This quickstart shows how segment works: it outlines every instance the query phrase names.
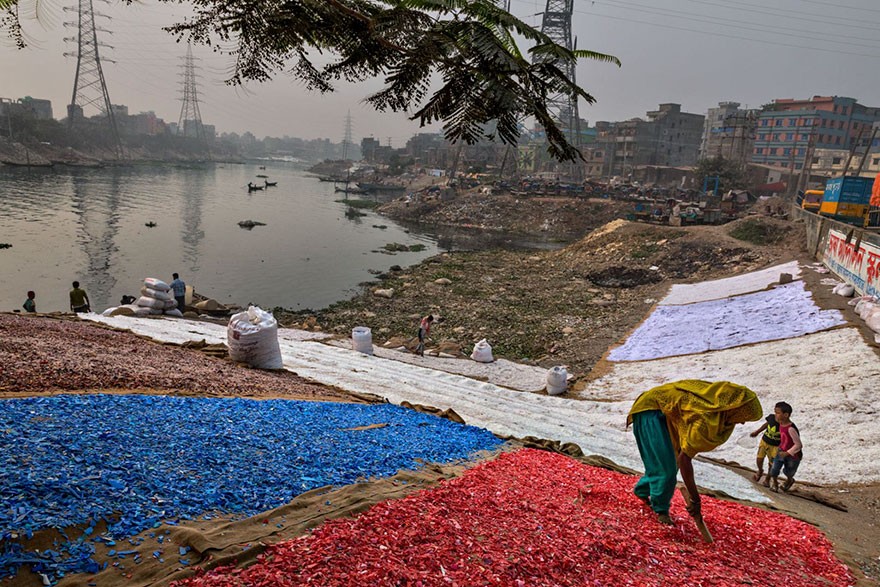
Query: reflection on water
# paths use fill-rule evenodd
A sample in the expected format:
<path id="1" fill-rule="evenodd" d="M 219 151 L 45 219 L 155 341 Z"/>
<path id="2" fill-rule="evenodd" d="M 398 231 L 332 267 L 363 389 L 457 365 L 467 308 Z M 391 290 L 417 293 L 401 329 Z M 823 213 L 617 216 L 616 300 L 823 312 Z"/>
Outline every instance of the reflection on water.
<path id="1" fill-rule="evenodd" d="M 561 243 L 528 240 L 495 233 L 402 226 L 367 209 L 356 210 L 344 203 L 345 194 L 334 192 L 334 184 L 309 177 L 299 168 L 287 163 L 267 164 L 264 172 L 255 164 L 192 167 L 146 166 L 99 169 L 28 169 L 0 167 L 0 242 L 14 245 L 0 252 L 0 310 L 19 309 L 29 289 L 37 292 L 37 308 L 42 312 L 69 309 L 68 291 L 73 280 L 81 281 L 97 311 L 118 303 L 122 295 L 138 295 L 145 276 L 169 280 L 174 271 L 198 291 L 222 302 L 318 309 L 358 292 L 358 283 L 374 279 L 369 270 L 384 272 L 392 265 L 410 266 L 442 250 L 501 248 L 559 248 Z M 425 251 L 388 254 L 381 249 L 389 243 L 425 244 Z M 264 173 L 279 184 L 264 191 L 248 192 L 247 182 L 262 183 L 255 174 Z M 247 231 L 238 227 L 242 219 L 266 223 Z M 398 196 L 387 194 L 367 197 L 381 202 Z"/>
<path id="2" fill-rule="evenodd" d="M 182 246 L 184 254 L 184 263 L 191 273 L 199 273 L 199 246 L 206 233 L 201 229 L 202 215 L 202 205 L 205 188 L 205 174 L 213 175 L 214 167 L 209 167 L 203 172 L 195 171 L 184 173 L 184 186 L 182 208 L 182 214 L 183 224 L 181 234 Z"/>
<path id="3" fill-rule="evenodd" d="M 333 185 L 306 176 L 300 168 L 280 162 L 261 172 L 255 164 L 176 168 L 168 166 L 85 169 L 68 168 L 46 169 L 0 168 L 0 240 L 14 246 L 0 252 L 0 310 L 19 309 L 28 289 L 36 290 L 39 311 L 67 310 L 70 282 L 79 280 L 90 296 L 95 310 L 117 304 L 123 294 L 137 295 L 145 276 L 170 280 L 174 271 L 200 292 L 224 302 L 261 304 L 267 307 L 320 308 L 353 294 L 360 282 L 371 279 L 370 269 L 384 271 L 393 264 L 410 265 L 438 252 L 435 238 L 416 231 L 409 232 L 369 210 L 351 220 Z M 426 251 L 388 255 L 378 252 L 388 242 L 426 245 Z M 245 184 L 258 181 L 256 173 L 265 173 L 279 186 L 249 194 Z M 249 231 L 237 227 L 242 219 L 266 223 Z M 388 225 L 386 231 L 375 228 L 376 224 Z"/>
<path id="4" fill-rule="evenodd" d="M 88 283 L 90 300 L 107 300 L 116 283 L 112 266 L 112 259 L 117 250 L 115 243 L 119 222 L 118 210 L 120 195 L 120 181 L 118 174 L 112 173 L 106 179 L 106 183 L 95 182 L 84 176 L 73 176 L 71 186 L 72 190 L 71 207 L 77 217 L 77 242 L 80 246 L 87 262 L 82 274 L 77 280 Z"/>

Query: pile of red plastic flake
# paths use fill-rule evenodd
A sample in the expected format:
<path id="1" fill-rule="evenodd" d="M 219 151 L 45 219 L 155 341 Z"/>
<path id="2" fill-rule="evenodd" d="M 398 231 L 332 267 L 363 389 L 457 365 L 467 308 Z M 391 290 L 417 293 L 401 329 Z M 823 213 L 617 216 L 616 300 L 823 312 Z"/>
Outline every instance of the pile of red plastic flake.
<path id="1" fill-rule="evenodd" d="M 327 522 L 312 534 L 273 546 L 248 569 L 223 568 L 176 583 L 182 586 L 409 585 L 414 586 L 452 585 L 545 586 L 731 586 L 738 585 L 811 586 L 849 586 L 855 581 L 848 568 L 834 557 L 829 541 L 810 525 L 776 513 L 704 497 L 703 515 L 717 542 L 706 546 L 677 495 L 671 511 L 676 526 L 661 526 L 652 512 L 631 493 L 636 478 L 584 465 L 562 455 L 528 449 L 503 455 L 433 489 L 422 491 L 400 500 L 380 503 L 357 518 Z"/>

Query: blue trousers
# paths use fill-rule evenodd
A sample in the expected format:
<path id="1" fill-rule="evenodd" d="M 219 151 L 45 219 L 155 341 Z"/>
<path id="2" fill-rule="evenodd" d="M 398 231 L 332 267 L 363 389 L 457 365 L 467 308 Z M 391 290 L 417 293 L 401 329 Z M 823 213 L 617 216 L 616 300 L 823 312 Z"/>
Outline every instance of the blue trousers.
<path id="1" fill-rule="evenodd" d="M 634 493 L 641 498 L 650 500 L 651 507 L 657 514 L 668 514 L 676 484 L 678 468 L 676 455 L 663 413 L 659 409 L 633 414 L 633 429 L 639 452 L 646 471 L 634 488 Z"/>

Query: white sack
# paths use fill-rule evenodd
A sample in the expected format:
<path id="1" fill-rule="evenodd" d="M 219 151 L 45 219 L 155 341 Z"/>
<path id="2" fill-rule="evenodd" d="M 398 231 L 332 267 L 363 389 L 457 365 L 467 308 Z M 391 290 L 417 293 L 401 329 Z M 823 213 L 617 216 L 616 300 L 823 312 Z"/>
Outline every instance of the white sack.
<path id="1" fill-rule="evenodd" d="M 363 327 L 359 326 L 352 329 L 352 341 L 354 350 L 363 353 L 372 355 L 373 353 L 371 329 L 367 327 Z"/>
<path id="2" fill-rule="evenodd" d="M 485 338 L 476 343 L 470 357 L 477 362 L 490 363 L 494 361 L 491 347 Z"/>
<path id="3" fill-rule="evenodd" d="M 547 391 L 549 395 L 558 395 L 566 391 L 568 374 L 566 368 L 563 366 L 555 366 L 548 370 L 547 377 Z"/>
<path id="4" fill-rule="evenodd" d="M 171 289 L 169 285 L 161 280 L 154 278 L 146 278 L 143 285 L 148 288 L 161 291 L 167 292 Z"/>
<path id="5" fill-rule="evenodd" d="M 182 311 L 181 313 L 179 309 L 167 309 L 164 311 L 164 315 L 168 316 L 177 317 L 183 317 Z"/>
<path id="6" fill-rule="evenodd" d="M 136 302 L 137 306 L 148 308 L 153 308 L 161 310 L 165 308 L 166 300 L 161 300 L 144 296 L 140 296 Z"/>
<path id="7" fill-rule="evenodd" d="M 153 289 L 145 286 L 141 288 L 140 293 L 143 296 L 161 300 L 174 300 L 173 296 L 170 291 L 165 291 Z"/>
<path id="8" fill-rule="evenodd" d="M 849 284 L 843 284 L 836 289 L 835 294 L 845 297 L 849 297 L 853 296 L 855 290 L 853 286 Z"/>
<path id="9" fill-rule="evenodd" d="M 247 311 L 238 313 L 232 316 L 229 322 L 227 330 L 227 342 L 230 358 L 235 361 L 246 363 L 253 367 L 264 369 L 282 369 L 282 358 L 278 341 L 277 330 L 277 322 L 272 315 L 255 306 L 250 306 Z"/>

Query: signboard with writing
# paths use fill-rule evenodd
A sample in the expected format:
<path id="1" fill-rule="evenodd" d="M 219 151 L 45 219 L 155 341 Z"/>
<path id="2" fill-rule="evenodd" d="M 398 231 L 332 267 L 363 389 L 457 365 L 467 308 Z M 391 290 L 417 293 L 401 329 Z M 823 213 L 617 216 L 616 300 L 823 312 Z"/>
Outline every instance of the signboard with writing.
<path id="1" fill-rule="evenodd" d="M 860 177 L 841 177 L 827 180 L 823 201 L 828 202 L 852 203 L 857 204 L 868 204 L 870 198 L 873 185 L 873 179 Z"/>
<path id="2" fill-rule="evenodd" d="M 823 261 L 833 272 L 855 287 L 862 295 L 869 295 L 880 296 L 880 246 L 866 242 L 857 243 L 857 238 L 853 237 L 847 242 L 845 233 L 837 230 L 830 230 L 828 236 Z"/>

